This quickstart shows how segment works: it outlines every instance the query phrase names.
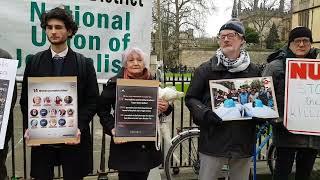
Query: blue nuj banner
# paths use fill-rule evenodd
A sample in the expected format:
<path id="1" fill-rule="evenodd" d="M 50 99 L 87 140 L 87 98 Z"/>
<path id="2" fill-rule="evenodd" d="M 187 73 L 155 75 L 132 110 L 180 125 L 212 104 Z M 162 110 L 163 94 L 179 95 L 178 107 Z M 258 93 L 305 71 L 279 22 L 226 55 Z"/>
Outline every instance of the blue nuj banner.
<path id="1" fill-rule="evenodd" d="M 42 13 L 56 7 L 60 7 L 64 6 L 73 16 L 76 22 L 79 26 L 78 32 L 69 42 L 70 47 L 75 51 L 84 54 L 85 56 L 93 59 L 97 74 L 98 79 L 109 78 L 118 73 L 121 68 L 121 55 L 123 51 L 129 47 L 135 46 L 140 48 L 149 55 L 150 50 L 150 46 L 152 19 L 152 1 L 148 0 L 128 1 L 77 0 L 71 0 L 67 1 L 63 0 L 7 0 L 5 1 L 0 1 L 0 21 L 2 25 L 0 33 L 0 47 L 9 51 L 13 58 L 19 60 L 17 75 L 23 75 L 26 62 L 31 55 L 43 50 L 48 49 L 50 44 L 47 39 L 45 32 L 40 28 L 40 18 Z"/>

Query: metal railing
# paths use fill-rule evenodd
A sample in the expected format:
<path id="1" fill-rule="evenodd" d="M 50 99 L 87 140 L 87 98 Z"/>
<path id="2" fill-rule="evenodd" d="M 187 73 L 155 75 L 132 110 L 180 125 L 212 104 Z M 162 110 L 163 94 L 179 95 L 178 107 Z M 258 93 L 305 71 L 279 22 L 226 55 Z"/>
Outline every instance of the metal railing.
<path id="1" fill-rule="evenodd" d="M 189 111 L 185 105 L 184 98 L 181 98 L 181 100 L 174 103 L 174 107 L 172 112 L 170 116 L 171 116 L 171 137 L 174 137 L 176 134 L 176 128 L 189 127 L 195 126 L 192 121 L 192 117 Z M 178 74 L 171 73 L 171 76 L 166 76 L 166 73 L 164 73 L 163 82 L 162 82 L 164 86 L 171 86 L 180 87 L 179 91 L 185 92 L 192 79 L 192 72 L 187 76 L 183 73 Z M 12 179 L 28 178 L 27 171 L 28 167 L 27 162 L 27 150 L 24 138 L 23 137 L 23 132 L 21 138 L 23 141 L 23 175 L 16 176 L 16 163 L 15 140 L 15 133 L 12 134 L 11 141 L 11 146 L 12 154 L 11 161 Z M 108 171 L 106 165 L 106 135 L 102 132 L 101 142 L 100 157 L 100 162 L 98 168 L 93 170 L 92 174 L 89 176 L 98 176 L 98 179 L 107 179 L 107 175 Z M 91 146 L 94 147 L 94 132 L 96 132 L 96 126 L 94 121 L 90 124 L 91 128 L 92 142 Z M 59 167 L 55 177 L 56 178 L 61 178 L 61 171 Z M 98 82 L 100 84 L 106 84 L 107 80 L 99 79 Z M 17 77 L 16 79 L 18 83 L 22 83 L 22 77 Z M 261 154 L 258 159 L 265 159 L 266 154 Z M 257 144 L 261 143 L 261 139 L 259 139 Z M 92 158 L 94 161 L 94 156 L 92 153 Z M 13 127 L 14 131 L 16 129 Z"/>
<path id="2" fill-rule="evenodd" d="M 19 175 L 16 174 L 17 168 L 16 148 L 15 139 L 15 134 L 17 134 L 15 126 L 15 123 L 13 123 L 13 131 L 12 136 L 10 140 L 12 142 L 8 145 L 10 146 L 11 143 L 11 149 L 10 153 L 11 157 L 11 168 L 8 168 L 8 172 L 12 171 L 11 175 L 11 179 L 27 179 L 29 178 L 28 174 L 27 155 L 27 148 L 25 140 L 23 136 L 24 132 L 24 130 L 23 130 L 21 138 L 18 142 L 22 141 L 22 154 L 23 163 L 22 161 L 23 167 L 23 174 L 19 174 Z M 102 147 L 100 151 L 100 162 L 99 169 L 94 169 L 92 173 L 88 176 L 98 176 L 99 179 L 107 179 L 107 174 L 105 162 L 105 157 L 106 147 L 105 149 L 106 141 L 105 134 L 102 133 Z M 90 124 L 91 137 L 92 147 L 93 149 L 94 141 L 95 123 L 93 120 Z M 62 177 L 61 168 L 62 167 L 55 168 L 56 172 L 55 179 L 60 178 Z M 16 78 L 16 82 L 21 85 L 23 78 L 22 76 L 18 76 Z M 108 80 L 106 79 L 98 79 L 98 84 L 106 84 Z M 17 100 L 16 105 L 18 105 L 14 108 L 18 108 L 19 101 Z M 18 90 L 18 95 L 20 98 L 20 87 Z M 23 124 L 22 116 L 21 119 L 21 124 L 23 128 L 22 122 Z M 92 152 L 91 157 L 93 159 L 94 159 L 93 154 Z M 15 113 L 19 110 L 15 109 Z M 18 119 L 14 119 L 15 122 Z M 18 162 L 21 163 L 21 161 Z"/>

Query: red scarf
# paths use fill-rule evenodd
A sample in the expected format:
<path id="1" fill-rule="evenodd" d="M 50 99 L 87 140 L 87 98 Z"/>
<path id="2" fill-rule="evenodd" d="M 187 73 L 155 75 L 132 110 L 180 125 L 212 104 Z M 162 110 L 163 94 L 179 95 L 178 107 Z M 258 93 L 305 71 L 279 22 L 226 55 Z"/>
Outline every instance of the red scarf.
<path id="1" fill-rule="evenodd" d="M 133 74 L 128 71 L 126 67 L 124 70 L 124 79 L 138 79 L 149 80 L 151 76 L 151 75 L 147 68 L 144 68 L 142 74 L 136 75 L 138 74 Z"/>

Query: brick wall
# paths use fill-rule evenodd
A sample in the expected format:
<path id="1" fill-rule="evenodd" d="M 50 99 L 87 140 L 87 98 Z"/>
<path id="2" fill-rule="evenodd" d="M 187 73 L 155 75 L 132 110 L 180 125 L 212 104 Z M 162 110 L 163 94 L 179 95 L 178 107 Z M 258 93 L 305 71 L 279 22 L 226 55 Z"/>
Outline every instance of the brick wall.
<path id="1" fill-rule="evenodd" d="M 183 65 L 187 65 L 189 67 L 197 67 L 202 63 L 209 60 L 214 54 L 215 52 L 211 50 L 184 50 L 179 54 L 181 54 L 180 59 Z M 269 52 L 261 51 L 262 52 L 256 51 L 249 51 L 250 59 L 251 57 L 252 62 L 256 63 L 261 64 L 265 62 L 268 55 L 272 53 L 273 52 Z"/>

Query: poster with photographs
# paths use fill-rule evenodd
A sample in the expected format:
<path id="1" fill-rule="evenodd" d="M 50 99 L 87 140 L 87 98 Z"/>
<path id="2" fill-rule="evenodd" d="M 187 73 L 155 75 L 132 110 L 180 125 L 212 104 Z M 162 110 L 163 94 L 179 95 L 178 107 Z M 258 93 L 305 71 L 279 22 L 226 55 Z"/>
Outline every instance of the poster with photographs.
<path id="1" fill-rule="evenodd" d="M 114 141 L 155 141 L 156 137 L 157 123 L 156 124 L 157 116 L 157 103 L 158 95 L 159 81 L 151 80 L 138 80 L 118 79 L 117 82 L 116 98 L 115 117 L 115 134 Z"/>
<path id="2" fill-rule="evenodd" d="M 3 149 L 7 128 L 10 112 L 11 104 L 14 88 L 16 73 L 18 65 L 18 60 L 6 59 L 0 58 L 0 149 Z"/>
<path id="3" fill-rule="evenodd" d="M 274 89 L 273 84 L 272 77 L 259 77 L 255 78 L 226 79 L 218 80 L 209 80 L 211 94 L 212 110 L 220 117 L 225 121 L 232 120 L 243 120 L 252 119 L 252 117 L 263 118 L 275 118 L 279 117 L 277 108 L 276 99 L 274 95 Z"/>
<path id="4" fill-rule="evenodd" d="M 29 77 L 28 80 L 28 128 L 30 132 L 30 139 L 27 143 L 28 145 L 39 144 L 54 144 L 59 143 L 74 142 L 77 140 L 76 135 L 78 127 L 77 98 L 77 77 Z"/>

